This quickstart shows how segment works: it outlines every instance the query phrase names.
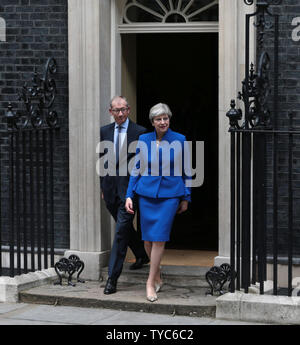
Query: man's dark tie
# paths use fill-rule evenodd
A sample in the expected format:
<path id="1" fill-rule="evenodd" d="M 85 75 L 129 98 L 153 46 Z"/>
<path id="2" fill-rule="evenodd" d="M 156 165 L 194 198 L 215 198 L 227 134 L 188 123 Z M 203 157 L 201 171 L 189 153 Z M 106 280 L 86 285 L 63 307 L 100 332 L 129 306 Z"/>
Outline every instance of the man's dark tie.
<path id="1" fill-rule="evenodd" d="M 120 132 L 123 127 L 124 126 L 119 125 L 118 127 L 117 125 L 117 132 L 116 145 L 115 149 L 116 153 L 116 162 L 120 161 L 119 160 L 119 146 L 120 136 Z"/>

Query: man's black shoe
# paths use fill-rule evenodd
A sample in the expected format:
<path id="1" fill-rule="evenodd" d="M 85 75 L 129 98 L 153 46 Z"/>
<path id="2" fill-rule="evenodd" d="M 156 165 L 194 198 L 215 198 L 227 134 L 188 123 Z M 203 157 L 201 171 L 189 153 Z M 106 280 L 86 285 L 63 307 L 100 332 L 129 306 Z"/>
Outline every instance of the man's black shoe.
<path id="1" fill-rule="evenodd" d="M 143 265 L 148 264 L 150 261 L 148 257 L 144 258 L 138 258 L 135 263 L 131 264 L 129 268 L 130 270 L 134 270 L 139 269 L 143 267 Z"/>
<path id="2" fill-rule="evenodd" d="M 106 285 L 104 289 L 104 294 L 112 294 L 116 292 L 117 290 L 116 288 L 117 282 L 111 279 L 111 278 L 107 278 L 109 279 L 107 280 Z"/>

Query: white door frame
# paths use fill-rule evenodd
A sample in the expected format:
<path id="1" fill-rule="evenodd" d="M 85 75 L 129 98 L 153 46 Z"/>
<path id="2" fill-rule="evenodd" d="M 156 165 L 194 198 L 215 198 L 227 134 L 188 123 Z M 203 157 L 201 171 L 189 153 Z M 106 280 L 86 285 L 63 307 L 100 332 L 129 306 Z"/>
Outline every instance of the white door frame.
<path id="1" fill-rule="evenodd" d="M 111 57 L 112 61 L 111 70 L 111 96 L 121 93 L 121 33 L 172 33 L 186 32 L 195 33 L 219 32 L 219 173 L 219 244 L 218 255 L 215 259 L 215 263 L 219 265 L 224 262 L 228 262 L 230 257 L 230 137 L 228 132 L 229 124 L 226 114 L 230 107 L 230 100 L 235 99 L 240 88 L 244 70 L 244 22 L 245 14 L 253 11 L 253 7 L 247 6 L 240 0 L 219 0 L 219 22 L 188 23 L 184 24 L 168 23 L 163 23 L 129 24 L 123 25 L 121 21 L 123 14 L 122 13 L 126 0 L 111 0 L 111 31 L 112 35 L 111 40 Z M 253 42 L 252 50 L 254 53 L 255 45 Z"/>
<path id="2" fill-rule="evenodd" d="M 80 258 L 89 263 L 83 273 L 86 279 L 98 279 L 101 272 L 101 268 L 107 265 L 111 244 L 110 230 L 113 226 L 100 194 L 99 177 L 96 173 L 97 154 L 96 149 L 99 138 L 99 127 L 109 122 L 108 104 L 112 96 L 121 92 L 121 34 L 118 27 L 122 8 L 125 0 L 68 0 L 69 36 L 69 163 L 70 179 L 70 250 L 78 252 Z M 246 11 L 253 12 L 253 8 L 247 6 L 240 0 L 219 0 L 219 172 L 219 251 L 214 263 L 218 264 L 229 260 L 230 252 L 230 139 L 228 131 L 229 125 L 226 115 L 231 99 L 235 98 L 240 87 L 244 72 L 244 20 Z M 251 44 L 254 56 L 255 43 Z"/>

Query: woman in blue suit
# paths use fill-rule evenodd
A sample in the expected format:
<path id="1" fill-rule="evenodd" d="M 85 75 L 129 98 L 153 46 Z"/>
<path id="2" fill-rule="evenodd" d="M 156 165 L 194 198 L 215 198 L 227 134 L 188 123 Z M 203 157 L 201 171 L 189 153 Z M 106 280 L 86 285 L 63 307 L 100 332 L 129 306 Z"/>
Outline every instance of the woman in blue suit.
<path id="1" fill-rule="evenodd" d="M 184 143 L 186 139 L 184 135 L 172 131 L 169 127 L 172 114 L 169 108 L 166 104 L 160 103 L 150 108 L 149 118 L 155 129 L 153 132 L 140 135 L 136 154 L 136 160 L 131 174 L 127 191 L 125 209 L 133 215 L 134 211 L 133 200 L 136 195 L 139 204 L 141 228 L 145 249 L 150 259 L 150 268 L 146 288 L 147 300 L 154 302 L 157 298 L 157 292 L 161 289 L 162 283 L 160 268 L 160 264 L 164 251 L 166 241 L 169 241 L 173 221 L 176 213 L 181 213 L 187 210 L 189 201 L 191 201 L 191 191 L 186 182 L 190 177 L 185 172 L 190 163 L 190 159 L 189 154 L 184 154 L 186 150 Z"/>

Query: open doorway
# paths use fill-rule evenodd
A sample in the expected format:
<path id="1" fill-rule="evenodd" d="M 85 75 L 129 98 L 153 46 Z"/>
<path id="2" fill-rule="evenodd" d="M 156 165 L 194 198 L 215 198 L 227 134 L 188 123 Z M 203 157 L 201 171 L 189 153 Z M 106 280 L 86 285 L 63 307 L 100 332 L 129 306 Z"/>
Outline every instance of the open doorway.
<path id="1" fill-rule="evenodd" d="M 192 202 L 187 213 L 176 216 L 171 234 L 171 240 L 167 243 L 166 248 L 173 249 L 206 250 L 218 251 L 218 33 L 195 33 L 159 34 L 140 34 L 123 36 L 123 47 L 125 47 L 126 36 L 130 36 L 130 53 L 127 45 L 127 58 L 131 57 L 127 64 L 130 68 L 131 80 L 135 80 L 133 89 L 135 94 L 134 105 L 137 123 L 146 127 L 149 131 L 153 130 L 148 118 L 150 108 L 155 104 L 160 102 L 167 103 L 170 107 L 173 114 L 170 128 L 183 134 L 191 141 L 204 141 L 205 153 L 204 182 L 202 186 L 192 189 Z"/>

